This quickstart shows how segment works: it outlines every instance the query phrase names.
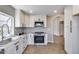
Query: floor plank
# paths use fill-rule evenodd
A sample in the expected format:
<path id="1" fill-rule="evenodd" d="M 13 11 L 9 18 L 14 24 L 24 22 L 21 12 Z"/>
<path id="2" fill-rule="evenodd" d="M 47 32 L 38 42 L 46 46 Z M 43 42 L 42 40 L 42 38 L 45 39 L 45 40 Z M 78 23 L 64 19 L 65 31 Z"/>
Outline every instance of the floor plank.
<path id="1" fill-rule="evenodd" d="M 54 39 L 55 43 L 48 43 L 48 45 L 40 46 L 33 45 L 29 45 L 25 51 L 24 50 L 24 54 L 65 54 L 64 47 L 64 40 L 63 36 L 59 36 L 58 38 L 58 36 L 54 36 Z"/>

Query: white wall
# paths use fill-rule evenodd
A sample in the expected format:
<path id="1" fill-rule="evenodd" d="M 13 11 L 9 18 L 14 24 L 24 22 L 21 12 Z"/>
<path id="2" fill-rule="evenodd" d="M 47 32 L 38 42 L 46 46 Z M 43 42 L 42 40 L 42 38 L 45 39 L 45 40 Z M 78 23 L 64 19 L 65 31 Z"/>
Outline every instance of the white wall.
<path id="1" fill-rule="evenodd" d="M 59 24 L 60 21 L 64 21 L 63 17 L 64 19 L 63 14 L 59 14 L 52 16 L 48 16 L 47 19 L 47 30 L 46 30 L 48 34 L 48 42 L 54 42 L 53 36 L 55 35 L 59 35 L 57 36 L 61 35 Z M 56 21 L 56 17 L 60 17 L 60 19 L 57 19 Z"/>
<path id="2" fill-rule="evenodd" d="M 52 16 L 48 16 L 47 19 L 47 28 L 46 32 L 48 33 L 48 42 L 54 42 L 53 37 L 53 23 L 54 25 L 53 21 Z"/>
<path id="3" fill-rule="evenodd" d="M 65 31 L 64 35 L 65 43 L 65 48 L 66 52 L 71 54 L 71 53 L 75 54 L 73 53 L 79 53 L 79 45 L 78 47 L 79 43 L 79 16 L 72 16 L 72 10 L 73 6 L 66 6 L 64 12 L 64 19 L 65 17 L 64 26 L 64 33 Z M 70 26 L 70 21 L 72 21 L 72 26 Z M 72 32 L 70 32 L 70 27 L 72 27 Z"/>
<path id="4" fill-rule="evenodd" d="M 73 22 L 72 27 L 72 39 L 73 37 L 72 41 L 73 45 L 72 43 L 72 53 L 79 53 L 79 16 L 73 16 L 73 19 L 72 24 Z"/>
<path id="5" fill-rule="evenodd" d="M 72 20 L 72 6 L 67 6 L 66 8 L 65 6 L 64 15 L 64 37 L 65 41 L 64 39 L 65 43 L 64 46 L 65 44 L 65 49 L 67 53 L 72 53 L 72 33 L 70 33 L 70 20 Z"/>
<path id="6" fill-rule="evenodd" d="M 55 19 L 54 22 L 54 35 L 60 36 L 59 35 L 59 19 Z"/>

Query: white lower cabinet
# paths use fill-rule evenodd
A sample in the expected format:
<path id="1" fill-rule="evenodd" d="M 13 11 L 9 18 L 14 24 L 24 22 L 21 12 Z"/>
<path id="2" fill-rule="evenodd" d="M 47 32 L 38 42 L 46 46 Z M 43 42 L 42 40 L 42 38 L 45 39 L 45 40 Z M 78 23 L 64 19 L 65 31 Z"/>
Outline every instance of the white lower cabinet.
<path id="1" fill-rule="evenodd" d="M 14 43 L 16 51 L 16 54 L 20 54 L 21 53 L 20 50 L 19 41 L 15 43 Z"/>
<path id="2" fill-rule="evenodd" d="M 23 42 L 22 38 L 20 38 L 19 43 L 19 47 L 20 51 L 18 52 L 22 53 L 23 51 Z"/>
<path id="3" fill-rule="evenodd" d="M 23 48 L 24 50 L 27 46 L 27 36 L 25 35 L 23 39 Z"/>
<path id="4" fill-rule="evenodd" d="M 34 43 L 34 34 L 28 34 L 28 44 L 33 45 Z"/>
<path id="5" fill-rule="evenodd" d="M 48 34 L 45 34 L 45 40 L 44 38 L 45 43 L 43 44 L 47 45 L 48 41 L 47 38 L 48 40 Z"/>
<path id="6" fill-rule="evenodd" d="M 24 36 L 22 36 L 19 41 L 19 47 L 20 51 L 18 52 L 23 53 L 25 49 L 27 46 L 27 42 L 26 35 Z"/>
<path id="7" fill-rule="evenodd" d="M 27 36 L 25 35 L 21 36 L 20 38 L 16 39 L 17 41 L 13 43 L 8 45 L 8 46 L 4 48 L 4 53 L 7 54 L 22 54 L 27 46 Z"/>

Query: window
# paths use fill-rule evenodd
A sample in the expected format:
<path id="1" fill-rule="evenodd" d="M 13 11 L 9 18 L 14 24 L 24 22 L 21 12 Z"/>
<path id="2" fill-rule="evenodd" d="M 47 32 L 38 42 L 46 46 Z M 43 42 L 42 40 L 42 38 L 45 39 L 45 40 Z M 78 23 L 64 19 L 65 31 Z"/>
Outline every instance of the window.
<path id="1" fill-rule="evenodd" d="M 3 36 L 5 37 L 9 36 L 14 35 L 14 18 L 12 16 L 5 14 L 1 12 L 0 13 L 0 42 L 2 39 L 2 27 L 5 23 L 6 24 L 8 25 L 8 29 L 5 25 L 3 28 Z M 9 32 L 8 34 L 8 30 L 9 28 Z"/>

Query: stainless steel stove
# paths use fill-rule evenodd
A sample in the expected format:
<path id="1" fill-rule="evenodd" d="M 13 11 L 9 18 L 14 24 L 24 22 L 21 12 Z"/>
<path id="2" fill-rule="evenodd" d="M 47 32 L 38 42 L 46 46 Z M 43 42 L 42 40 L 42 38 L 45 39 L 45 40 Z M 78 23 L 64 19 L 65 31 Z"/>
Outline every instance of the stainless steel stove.
<path id="1" fill-rule="evenodd" d="M 34 43 L 44 43 L 44 36 L 45 38 L 44 32 L 35 32 L 34 39 Z"/>

